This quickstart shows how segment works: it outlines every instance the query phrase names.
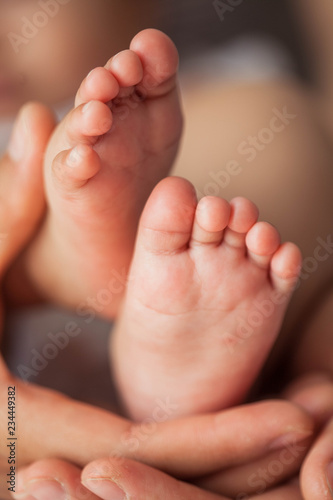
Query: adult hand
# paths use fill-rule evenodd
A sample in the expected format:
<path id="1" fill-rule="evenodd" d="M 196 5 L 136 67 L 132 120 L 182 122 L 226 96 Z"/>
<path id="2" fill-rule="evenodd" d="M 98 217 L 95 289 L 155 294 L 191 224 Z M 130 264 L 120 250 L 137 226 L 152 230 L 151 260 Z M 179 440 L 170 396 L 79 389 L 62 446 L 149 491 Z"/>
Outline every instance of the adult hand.
<path id="1" fill-rule="evenodd" d="M 21 470 L 18 477 L 18 486 L 17 493 L 12 496 L 21 500 L 63 500 L 67 499 L 84 500 L 94 500 L 98 499 L 109 500 L 154 500 L 158 499 L 169 500 L 229 500 L 233 498 L 245 500 L 249 499 L 254 500 L 303 500 L 298 484 L 294 482 L 278 488 L 274 488 L 264 494 L 251 496 L 242 494 L 235 497 L 228 497 L 210 492 L 174 478 L 158 470 L 143 464 L 127 459 L 120 460 L 108 458 L 89 463 L 82 471 L 74 465 L 58 460 L 47 460 L 41 461 Z"/>
<path id="2" fill-rule="evenodd" d="M 243 498 L 246 493 L 261 493 L 291 476 L 297 471 L 309 446 L 313 425 L 312 420 L 301 410 L 288 402 L 272 401 L 262 402 L 222 411 L 211 415 L 197 416 L 162 422 L 135 424 L 102 410 L 72 401 L 56 393 L 28 385 L 21 393 L 17 415 L 25 416 L 18 421 L 21 465 L 48 457 L 58 457 L 82 467 L 99 457 L 109 457 L 104 461 L 97 461 L 97 475 L 110 474 L 114 477 L 114 471 L 134 471 L 124 480 L 129 481 L 132 474 L 152 475 L 151 482 L 157 486 L 161 477 L 160 488 L 179 488 L 185 492 L 190 488 L 198 495 L 182 498 L 220 498 L 203 493 L 204 489 L 222 492 L 227 490 L 235 497 Z M 79 485 L 80 471 L 75 467 L 52 462 L 47 470 L 44 461 L 27 469 L 23 469 L 21 478 L 17 485 L 17 494 L 40 498 L 30 489 L 39 486 L 37 479 L 55 480 L 57 484 L 63 484 L 72 498 L 80 498 L 73 488 Z M 146 499 L 144 491 L 150 484 L 148 480 L 134 486 L 141 497 Z M 178 483 L 178 479 L 196 481 L 200 489 Z M 260 472 L 265 466 L 269 476 L 258 483 Z M 154 469 L 162 470 L 177 479 L 172 480 Z M 233 476 L 235 484 L 229 485 L 229 473 Z"/>
<path id="3" fill-rule="evenodd" d="M 333 380 L 326 374 L 315 374 L 303 377 L 291 385 L 286 392 L 286 397 L 302 407 L 314 417 L 319 433 L 317 440 L 315 441 L 306 458 L 302 467 L 301 474 L 301 488 L 304 500 L 320 500 L 328 498 L 333 498 Z"/>

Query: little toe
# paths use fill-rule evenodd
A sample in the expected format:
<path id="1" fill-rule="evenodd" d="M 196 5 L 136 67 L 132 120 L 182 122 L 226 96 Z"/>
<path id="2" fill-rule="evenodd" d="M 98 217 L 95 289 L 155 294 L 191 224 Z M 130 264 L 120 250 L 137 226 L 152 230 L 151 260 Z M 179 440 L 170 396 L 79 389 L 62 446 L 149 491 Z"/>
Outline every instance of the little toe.
<path id="1" fill-rule="evenodd" d="M 139 87 L 142 93 L 148 97 L 157 97 L 165 94 L 171 91 L 175 86 L 175 79 L 179 63 L 179 58 L 177 49 L 169 37 L 160 31 L 155 29 L 146 29 L 135 36 L 131 42 L 130 49 L 138 55 L 141 61 L 143 68 L 143 76 L 142 81 Z"/>
<path id="2" fill-rule="evenodd" d="M 269 266 L 272 256 L 276 252 L 280 245 L 280 236 L 277 230 L 270 224 L 266 222 L 258 222 L 250 229 L 246 236 L 246 243 L 249 257 L 260 267 L 265 268 Z"/>
<path id="3" fill-rule="evenodd" d="M 198 204 L 196 211 L 195 219 L 192 232 L 192 236 L 190 246 L 205 244 L 219 245 L 222 241 L 224 229 L 227 227 L 230 217 L 231 209 L 229 204 L 226 200 L 216 197 L 208 196 L 201 199 Z"/>
<path id="4" fill-rule="evenodd" d="M 67 131 L 69 135 L 71 135 L 72 139 L 84 142 L 85 139 L 90 137 L 94 138 L 102 135 L 106 133 L 111 129 L 112 123 L 112 113 L 107 105 L 99 101 L 90 101 L 90 102 L 74 110 L 71 121 L 68 125 Z"/>
<path id="5" fill-rule="evenodd" d="M 229 245 L 236 248 L 245 249 L 245 242 L 246 234 L 257 221 L 259 213 L 258 209 L 255 204 L 243 197 L 236 197 L 230 203 L 231 209 L 230 220 L 224 234 L 224 242 Z"/>
<path id="6" fill-rule="evenodd" d="M 193 224 L 194 216 L 197 202 L 194 188 L 191 183 L 182 178 L 170 177 L 161 181 L 155 188 L 147 202 L 141 218 L 138 242 L 147 250 L 153 253 L 170 254 L 183 250 L 188 247 Z"/>
<path id="7" fill-rule="evenodd" d="M 105 68 L 101 67 L 94 68 L 83 81 L 77 93 L 75 101 L 75 107 L 93 100 L 99 101 L 106 103 L 115 98 L 119 92 L 119 85 L 117 79 L 112 74 L 112 73 Z"/>
<path id="8" fill-rule="evenodd" d="M 61 151 L 54 160 L 52 166 L 52 171 L 53 177 L 56 187 L 65 190 L 66 192 L 78 189 L 84 186 L 88 180 L 95 176 L 101 168 L 101 164 L 99 156 L 93 148 L 87 145 L 81 144 L 68 151 Z"/>
<path id="9" fill-rule="evenodd" d="M 288 242 L 281 245 L 272 258 L 271 265 L 271 279 L 274 286 L 282 293 L 287 294 L 291 293 L 297 284 L 297 281 L 300 273 L 302 262 L 302 256 L 300 251 L 296 244 Z"/>

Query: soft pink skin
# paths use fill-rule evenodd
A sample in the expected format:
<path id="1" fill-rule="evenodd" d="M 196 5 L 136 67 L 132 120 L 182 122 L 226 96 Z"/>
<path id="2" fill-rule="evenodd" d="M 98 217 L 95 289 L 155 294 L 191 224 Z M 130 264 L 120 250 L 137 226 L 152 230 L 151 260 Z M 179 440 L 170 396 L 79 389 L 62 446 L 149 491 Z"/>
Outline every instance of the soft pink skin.
<path id="1" fill-rule="evenodd" d="M 255 379 L 277 335 L 300 268 L 301 258 L 299 249 L 291 243 L 280 244 L 278 231 L 266 222 L 257 222 L 258 209 L 245 198 L 235 198 L 230 204 L 218 198 L 206 197 L 197 204 L 192 185 L 183 179 L 170 177 L 160 182 L 148 200 L 142 216 L 123 311 L 111 344 L 111 352 L 115 375 L 125 402 L 132 416 L 139 420 L 151 416 L 156 398 L 169 397 L 179 405 L 172 416 L 213 411 L 239 403 Z M 260 324 L 253 325 L 251 318 L 260 310 L 259 304 L 266 304 L 270 311 L 260 314 Z"/>
<path id="2" fill-rule="evenodd" d="M 45 480 L 55 480 L 63 485 L 68 495 L 79 498 L 89 489 L 97 494 L 97 498 L 113 498 L 111 496 L 95 489 L 98 485 L 96 478 L 114 478 L 119 486 L 125 489 L 129 498 L 152 499 L 160 492 L 160 498 L 195 498 L 205 500 L 225 498 L 223 481 L 217 484 L 216 478 L 226 476 L 228 468 L 238 469 L 234 497 L 238 494 L 237 485 L 246 483 L 248 473 L 244 464 L 266 466 L 282 452 L 278 449 L 275 455 L 267 454 L 277 439 L 282 439 L 282 450 L 286 443 L 283 436 L 295 432 L 298 440 L 311 435 L 313 425 L 310 418 L 295 406 L 285 402 L 270 401 L 241 407 L 210 415 L 177 420 L 157 424 L 155 432 L 144 437 L 133 454 L 122 438 L 127 428 L 133 438 L 143 432 L 141 424 L 130 424 L 113 417 L 114 422 L 109 418 L 111 440 L 103 447 L 112 446 L 111 452 L 121 456 L 116 457 L 100 451 L 100 456 L 108 458 L 98 459 L 84 467 L 91 459 L 82 455 L 75 463 L 82 462 L 80 467 L 55 459 L 41 460 L 20 470 L 17 482 L 17 493 L 20 498 L 29 497 L 38 487 L 45 488 Z M 98 442 L 100 433 L 88 427 L 88 421 L 79 423 L 85 428 L 86 441 Z M 190 479 L 196 482 L 203 474 L 206 478 L 205 485 L 196 487 L 183 483 L 179 479 Z M 106 415 L 95 413 L 95 427 L 102 425 Z M 294 464 L 285 467 L 286 476 L 293 474 Z M 238 439 L 240 428 L 243 435 L 250 439 Z M 271 487 L 285 478 L 277 477 Z M 93 445 L 89 453 L 98 455 Z M 93 494 L 89 499 L 96 500 Z M 165 470 L 164 474 L 156 469 Z M 211 473 L 212 480 L 208 481 Z M 84 486 L 79 483 L 82 479 Z"/>
<path id="3" fill-rule="evenodd" d="M 83 82 L 76 96 L 76 106 L 58 126 L 46 150 L 45 169 L 46 193 L 49 209 L 44 225 L 28 254 L 27 266 L 30 277 L 45 296 L 73 308 L 89 306 L 89 298 L 98 300 L 99 292 L 107 288 L 115 273 L 125 277 L 132 255 L 138 219 L 145 202 L 155 184 L 168 173 L 177 152 L 182 126 L 182 119 L 176 81 L 178 65 L 178 54 L 174 45 L 168 37 L 159 31 L 150 29 L 139 33 L 131 42 L 130 49 L 122 52 L 111 59 L 104 68 L 96 68 Z M 109 304 L 100 308 L 96 306 L 98 312 L 110 318 L 116 316 L 124 288 L 122 283 L 121 292 L 114 292 Z M 76 147 L 74 154 L 76 162 L 71 161 L 70 152 Z"/>
<path id="4" fill-rule="evenodd" d="M 60 480 L 68 495 L 72 494 L 74 498 L 84 498 L 88 500 L 113 500 L 118 499 L 155 500 L 156 498 L 186 500 L 190 498 L 194 500 L 232 500 L 224 495 L 213 493 L 176 479 L 158 470 L 143 464 L 127 459 L 121 461 L 108 458 L 89 463 L 82 471 L 71 464 L 55 460 L 44 461 L 33 464 L 30 468 L 19 473 L 20 483 L 26 486 L 28 495 L 16 497 L 25 500 L 34 500 L 28 493 L 41 491 L 37 488 L 45 488 L 45 483 L 59 485 Z M 291 483 L 281 487 L 274 488 L 261 495 L 250 496 L 254 500 L 279 500 L 283 499 L 294 500 L 303 500 L 297 484 Z M 114 496 L 119 493 L 118 487 L 124 496 Z M 57 481 L 53 482 L 56 475 Z"/>
<path id="5" fill-rule="evenodd" d="M 333 497 L 333 472 L 332 468 L 333 458 L 333 382 L 331 376 L 318 372 L 320 373 L 309 374 L 299 379 L 289 386 L 285 394 L 288 399 L 306 410 L 315 420 L 317 427 L 320 432 L 318 437 L 309 452 L 303 464 L 300 478 L 302 492 L 304 500 L 319 500 Z"/>
<path id="6" fill-rule="evenodd" d="M 137 483 L 138 493 L 142 496 L 145 485 L 150 483 L 158 490 L 165 484 L 165 491 L 184 491 L 185 497 L 188 491 L 195 493 L 199 491 L 151 469 L 149 465 L 162 469 L 177 477 L 195 477 L 213 472 L 230 464 L 229 448 L 233 446 L 233 464 L 246 460 L 252 461 L 265 454 L 271 443 L 290 433 L 290 425 L 302 437 L 311 435 L 313 423 L 305 413 L 289 403 L 267 402 L 234 409 L 221 413 L 175 421 L 157 423 L 155 433 L 142 440 L 136 437 L 142 433 L 141 426 L 97 408 L 71 400 L 59 393 L 23 382 L 13 377 L 0 356 L 0 436 L 7 435 L 7 399 L 8 387 L 16 386 L 16 420 L 20 451 L 17 463 L 19 467 L 49 457 L 62 457 L 70 463 L 82 467 L 99 457 L 108 456 L 111 450 L 129 459 L 129 467 L 139 467 L 147 483 Z M 8 233 L 5 246 L 0 251 L 0 267 L 3 273 L 10 262 L 31 235 L 41 214 L 43 206 L 41 150 L 53 126 L 52 118 L 42 106 L 34 105 L 24 110 L 23 116 L 26 121 L 28 134 L 36 128 L 35 141 L 29 141 L 28 154 L 21 163 L 16 163 L 7 154 L 0 162 L 0 188 L 6 186 L 6 200 L 15 201 L 9 212 L 0 211 L 0 217 Z M 26 468 L 28 481 L 26 497 L 30 500 L 32 493 L 37 493 L 38 485 L 36 479 L 60 479 L 65 486 L 69 483 L 68 488 L 78 488 L 81 471 L 72 465 L 58 463 L 50 469 L 47 461 L 46 466 Z M 241 429 L 253 437 L 253 427 L 261 417 L 263 421 L 256 437 L 256 446 L 252 446 L 251 442 L 236 442 Z M 8 469 L 6 441 L 1 443 L 0 464 L 0 474 L 6 476 Z M 22 483 L 18 477 L 18 494 L 25 488 L 24 477 Z M 36 206 L 39 200 L 40 212 L 29 211 L 30 205 Z M 0 492 L 1 498 L 10 498 L 4 481 L 5 490 Z M 200 491 L 203 499 L 213 498 L 211 494 Z M 21 212 L 29 214 L 22 227 Z M 136 465 L 130 459 L 137 459 L 148 466 Z M 45 495 L 47 485 L 45 480 L 41 486 Z M 133 450 L 133 438 L 139 443 Z M 22 185 L 19 181 L 20 177 L 26 180 Z M 38 130 L 44 134 L 39 137 Z M 39 127 L 42 121 L 45 127 Z M 119 465 L 119 459 L 114 461 Z M 26 189 L 28 182 L 30 189 Z M 18 241 L 18 234 L 22 240 Z"/>

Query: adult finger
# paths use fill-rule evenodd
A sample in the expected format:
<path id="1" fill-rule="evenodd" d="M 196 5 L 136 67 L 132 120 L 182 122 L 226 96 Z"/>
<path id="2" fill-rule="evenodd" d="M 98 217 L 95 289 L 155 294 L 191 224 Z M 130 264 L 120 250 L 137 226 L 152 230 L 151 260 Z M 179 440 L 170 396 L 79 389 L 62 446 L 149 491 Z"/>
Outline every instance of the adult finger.
<path id="1" fill-rule="evenodd" d="M 251 497 L 250 496 L 251 500 L 304 500 L 300 490 L 299 486 L 296 481 L 295 483 L 286 485 L 267 492 L 263 494 L 257 496 Z M 248 500 L 246 497 L 242 498 L 236 500 Z"/>
<path id="2" fill-rule="evenodd" d="M 228 500 L 227 498 L 213 493 L 207 492 L 197 487 L 178 480 L 158 470 L 146 465 L 127 459 L 118 459 L 111 458 L 99 460 L 90 464 L 83 470 L 82 477 L 82 481 L 84 486 L 104 500 L 154 500 L 158 499 L 169 500 Z"/>
<path id="3" fill-rule="evenodd" d="M 287 389 L 285 390 L 284 395 L 288 400 L 304 408 L 315 420 L 317 427 L 320 428 L 328 422 L 333 416 L 333 379 L 328 373 L 312 373 L 299 378 L 289 385 Z"/>
<path id="4" fill-rule="evenodd" d="M 297 442 L 287 439 L 280 449 L 272 452 L 262 458 L 237 467 L 229 468 L 223 471 L 202 478 L 194 483 L 207 490 L 217 492 L 233 498 L 242 498 L 248 495 L 261 494 L 285 482 L 299 473 L 300 468 L 313 440 L 312 435 L 300 442 Z"/>
<path id="5" fill-rule="evenodd" d="M 27 499 L 49 500 L 53 499 L 62 500 L 68 499 L 83 500 L 96 500 L 100 498 L 84 487 L 81 482 L 81 474 L 82 470 L 70 463 L 56 459 L 47 459 L 36 462 L 29 466 L 20 469 L 17 476 L 16 490 L 11 497 L 24 500 Z"/>
<path id="6" fill-rule="evenodd" d="M 323 429 L 322 432 L 311 448 L 302 468 L 301 477 L 301 487 L 305 500 L 318 500 L 324 498 L 333 498 L 333 382 L 331 377 L 325 373 L 314 373 L 300 378 L 288 387 L 285 393 L 290 400 L 304 408 L 310 414 L 314 417 L 318 429 Z"/>
<path id="7" fill-rule="evenodd" d="M 314 444 L 307 457 L 302 468 L 301 475 L 301 488 L 305 500 L 319 500 L 333 498 L 333 418 L 327 425 L 317 440 Z"/>
<path id="8" fill-rule="evenodd" d="M 158 421 L 169 417 L 160 409 L 152 419 L 141 424 L 135 424 L 101 409 L 72 400 L 62 394 L 37 386 L 26 384 L 19 380 L 8 381 L 0 387 L 0 428 L 2 435 L 6 435 L 7 384 L 16 387 L 16 409 L 17 437 L 20 443 L 20 454 L 21 466 L 46 457 L 60 457 L 82 466 L 101 456 L 125 456 L 148 464 L 180 477 L 192 477 L 213 472 L 261 457 L 287 435 L 297 442 L 313 429 L 313 421 L 301 409 L 287 402 L 280 401 L 262 402 L 220 412 L 216 414 L 189 417 L 164 422 Z"/>

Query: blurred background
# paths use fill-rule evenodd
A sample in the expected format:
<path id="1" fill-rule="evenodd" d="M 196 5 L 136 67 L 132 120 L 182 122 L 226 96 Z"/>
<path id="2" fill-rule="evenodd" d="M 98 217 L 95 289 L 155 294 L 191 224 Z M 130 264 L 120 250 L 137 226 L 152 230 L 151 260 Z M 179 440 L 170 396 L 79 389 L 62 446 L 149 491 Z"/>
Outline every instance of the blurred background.
<path id="1" fill-rule="evenodd" d="M 181 57 L 184 61 L 200 53 L 218 48 L 227 47 L 239 40 L 256 41 L 260 38 L 263 43 L 263 47 L 256 44 L 258 53 L 263 54 L 265 41 L 275 48 L 275 54 L 280 49 L 289 55 L 295 71 L 299 76 L 308 79 L 309 75 L 306 66 L 305 57 L 301 47 L 299 28 L 299 24 L 295 18 L 293 6 L 289 0 L 281 0 L 277 2 L 273 0 L 241 0 L 236 7 L 229 7 L 234 10 L 225 12 L 223 22 L 218 13 L 222 14 L 218 7 L 218 3 L 211 0 L 159 0 L 158 5 L 159 10 L 158 25 L 169 34 L 179 49 Z M 243 45 L 243 56 L 246 57 L 246 45 Z M 229 5 L 228 0 L 219 3 Z M 266 60 L 269 66 L 270 61 Z"/>

